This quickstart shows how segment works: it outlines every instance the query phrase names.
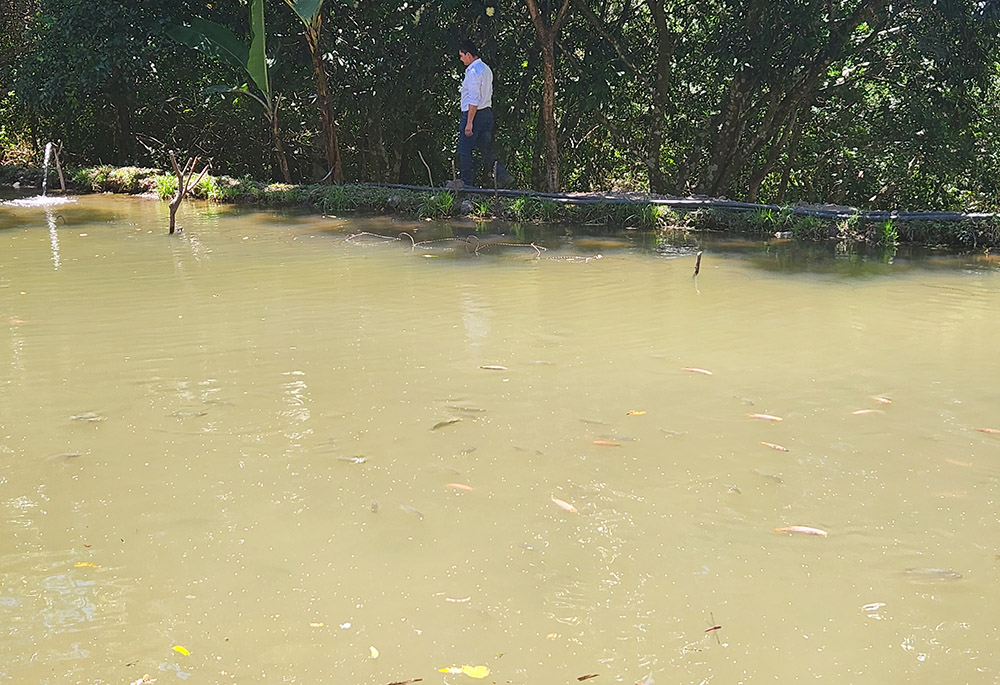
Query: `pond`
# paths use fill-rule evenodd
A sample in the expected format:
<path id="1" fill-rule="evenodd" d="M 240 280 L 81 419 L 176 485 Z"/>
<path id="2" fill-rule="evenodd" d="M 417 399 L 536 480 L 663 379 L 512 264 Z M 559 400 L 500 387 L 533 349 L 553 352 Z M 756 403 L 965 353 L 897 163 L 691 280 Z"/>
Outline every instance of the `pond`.
<path id="1" fill-rule="evenodd" d="M 148 675 L 162 683 L 311 683 L 476 682 L 519 683 L 592 682 L 635 683 L 781 682 L 818 679 L 856 683 L 991 682 L 999 677 L 997 604 L 1000 461 L 1000 273 L 988 255 L 924 254 L 865 257 L 795 246 L 689 236 L 663 242 L 646 235 L 588 236 L 585 226 L 572 231 L 319 216 L 193 204 L 180 208 L 181 235 L 166 236 L 167 205 L 139 198 L 91 196 L 60 205 L 0 205 L 0 595 L 0 683 L 129 683 Z M 697 249 L 704 253 L 698 278 L 692 277 Z"/>

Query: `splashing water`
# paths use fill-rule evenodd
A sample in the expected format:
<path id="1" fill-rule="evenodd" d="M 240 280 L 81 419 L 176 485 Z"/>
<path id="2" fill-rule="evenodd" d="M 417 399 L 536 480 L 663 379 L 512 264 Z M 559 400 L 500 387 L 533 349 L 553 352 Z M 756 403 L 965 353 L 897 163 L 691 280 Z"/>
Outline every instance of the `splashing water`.
<path id="1" fill-rule="evenodd" d="M 74 202 L 74 198 L 62 197 L 56 197 L 50 198 L 46 197 L 48 173 L 51 158 L 54 151 L 54 147 L 52 142 L 48 142 L 45 147 L 43 163 L 42 190 L 41 195 L 24 198 L 21 198 L 0 203 L 6 205 L 26 207 L 55 205 Z"/>
<path id="2" fill-rule="evenodd" d="M 52 143 L 50 142 L 45 143 L 45 158 L 42 162 L 42 197 L 45 197 L 45 191 L 49 183 L 49 161 L 52 157 Z"/>
<path id="3" fill-rule="evenodd" d="M 42 189 L 42 196 L 46 196 L 47 186 L 48 170 L 53 148 L 53 143 L 47 142 L 45 148 L 43 164 Z"/>

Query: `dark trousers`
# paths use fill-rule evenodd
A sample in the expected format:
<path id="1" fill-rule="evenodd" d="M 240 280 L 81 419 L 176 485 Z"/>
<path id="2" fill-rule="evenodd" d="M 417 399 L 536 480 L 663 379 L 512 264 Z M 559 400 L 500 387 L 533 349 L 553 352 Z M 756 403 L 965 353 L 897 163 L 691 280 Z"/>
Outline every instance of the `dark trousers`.
<path id="1" fill-rule="evenodd" d="M 474 162 L 473 151 L 477 149 L 481 152 L 482 163 L 486 168 L 488 174 L 492 175 L 494 163 L 497 159 L 493 142 L 493 136 L 494 118 L 492 108 L 478 110 L 473 121 L 473 132 L 471 136 L 465 136 L 465 130 L 468 119 L 468 112 L 462 112 L 460 120 L 458 136 L 458 151 L 461 179 L 466 186 L 475 186 L 479 168 Z M 506 170 L 499 170 L 498 174 L 501 178 L 506 174 Z"/>

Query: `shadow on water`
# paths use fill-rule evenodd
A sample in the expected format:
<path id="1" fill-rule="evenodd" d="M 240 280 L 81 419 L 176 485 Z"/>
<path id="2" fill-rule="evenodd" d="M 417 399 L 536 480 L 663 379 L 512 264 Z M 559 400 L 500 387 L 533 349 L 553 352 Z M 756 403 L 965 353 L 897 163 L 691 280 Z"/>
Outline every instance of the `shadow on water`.
<path id="1" fill-rule="evenodd" d="M 853 278 L 863 278 L 902 273 L 915 268 L 948 271 L 958 270 L 991 271 L 1000 267 L 1000 256 L 982 252 L 972 252 L 915 245 L 887 246 L 840 242 L 802 242 L 790 239 L 753 240 L 745 237 L 720 234 L 697 234 L 697 249 L 715 253 L 741 257 L 751 266 L 760 270 L 791 275 L 804 273 L 829 274 Z"/>
<path id="2" fill-rule="evenodd" d="M 702 250 L 708 258 L 713 254 L 740 258 L 758 270 L 791 275 L 807 273 L 835 275 L 850 278 L 864 278 L 903 273 L 914 268 L 949 270 L 993 270 L 1000 267 L 1000 256 L 910 245 L 888 246 L 827 242 L 819 243 L 782 239 L 759 240 L 733 234 L 674 231 L 605 230 L 592 226 L 553 225 L 463 221 L 424 221 L 382 217 L 373 217 L 322 227 L 324 233 L 351 237 L 352 241 L 368 244 L 389 244 L 395 242 L 408 249 L 477 255 L 498 254 L 501 246 L 527 248 L 533 244 L 542 248 L 546 257 L 607 257 L 626 254 L 647 255 L 666 258 L 688 257 Z"/>
<path id="3" fill-rule="evenodd" d="M 522 251 L 529 256 L 535 255 L 532 246 L 538 246 L 538 256 L 552 257 L 595 258 L 626 254 L 653 254 L 668 257 L 691 255 L 699 249 L 697 239 L 683 231 L 666 234 L 633 230 L 602 230 L 598 227 L 524 223 L 460 221 L 424 221 L 382 217 L 358 219 L 322 228 L 323 233 L 346 237 L 359 244 L 390 244 L 397 242 L 406 249 L 435 250 L 480 255 Z"/>
<path id="4" fill-rule="evenodd" d="M 16 212 L 0 206 L 0 230 L 18 228 L 24 228 L 36 225 L 44 225 L 51 214 L 57 218 L 59 228 L 77 225 L 111 224 L 117 225 L 126 221 L 129 215 L 125 213 L 92 209 L 78 208 L 70 204 L 65 204 L 46 208 L 42 207 L 34 208 L 21 208 Z"/>
<path id="5" fill-rule="evenodd" d="M 993 271 L 1000 267 L 1000 256 L 980 251 L 974 252 L 906 245 L 884 246 L 838 242 L 802 242 L 791 239 L 755 239 L 735 234 L 694 232 L 608 229 L 592 225 L 516 223 L 460 219 L 430 221 L 397 216 L 323 215 L 304 209 L 261 210 L 255 207 L 197 202 L 192 204 L 201 222 L 228 216 L 267 217 L 268 223 L 339 237 L 358 236 L 357 243 L 390 244 L 451 256 L 505 254 L 530 258 L 537 255 L 531 245 L 537 245 L 546 257 L 578 259 L 633 254 L 665 258 L 688 257 L 698 252 L 738 257 L 758 270 L 791 275 L 806 273 L 828 274 L 855 279 L 902 273 L 913 268 L 944 270 Z M 56 213 L 57 228 L 76 225 L 127 222 L 134 217 L 134 203 L 156 203 L 151 199 L 116 196 L 112 201 L 95 203 L 92 198 L 78 204 L 73 197 L 70 202 L 51 206 L 16 206 L 9 201 L 33 200 L 38 189 L 13 190 L 0 188 L 0 230 L 30 227 L 35 220 L 44 225 L 47 213 Z"/>

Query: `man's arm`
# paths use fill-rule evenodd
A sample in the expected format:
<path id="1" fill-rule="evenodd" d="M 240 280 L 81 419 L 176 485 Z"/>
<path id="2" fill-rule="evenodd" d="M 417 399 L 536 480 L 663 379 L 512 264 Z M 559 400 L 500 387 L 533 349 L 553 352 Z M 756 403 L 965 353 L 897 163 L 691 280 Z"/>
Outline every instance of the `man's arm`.
<path id="1" fill-rule="evenodd" d="M 471 137 L 473 132 L 473 123 L 477 110 L 477 105 L 470 104 L 468 111 L 468 117 L 466 126 L 464 132 L 467 137 Z"/>

